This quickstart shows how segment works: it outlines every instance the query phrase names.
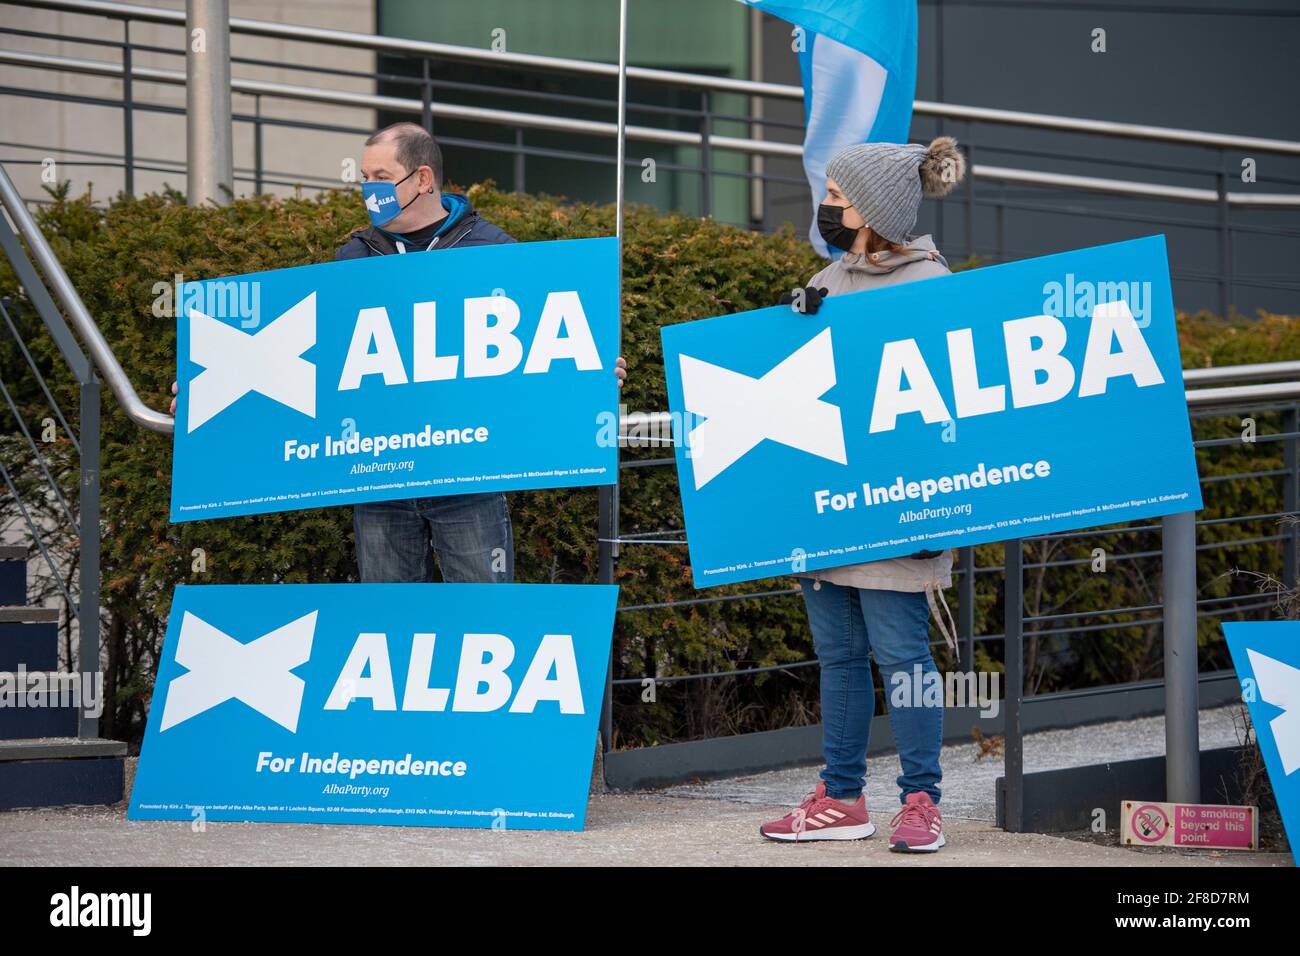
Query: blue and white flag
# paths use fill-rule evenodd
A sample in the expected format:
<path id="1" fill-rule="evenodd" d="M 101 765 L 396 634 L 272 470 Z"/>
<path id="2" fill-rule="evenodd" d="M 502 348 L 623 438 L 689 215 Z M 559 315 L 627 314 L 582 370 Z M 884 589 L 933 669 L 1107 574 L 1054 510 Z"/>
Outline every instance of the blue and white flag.
<path id="1" fill-rule="evenodd" d="M 791 44 L 799 56 L 804 91 L 806 124 L 803 160 L 815 207 L 825 193 L 827 163 L 839 150 L 862 142 L 907 142 L 915 90 L 917 47 L 917 12 L 915 0 L 741 0 L 804 30 Z M 830 254 L 817 229 L 814 215 L 809 238 L 821 256 Z"/>

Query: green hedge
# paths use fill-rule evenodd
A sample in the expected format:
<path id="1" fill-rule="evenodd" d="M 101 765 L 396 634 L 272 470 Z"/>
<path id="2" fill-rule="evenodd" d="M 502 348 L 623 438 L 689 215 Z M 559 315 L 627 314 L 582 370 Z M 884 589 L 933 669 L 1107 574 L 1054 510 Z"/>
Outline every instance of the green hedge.
<path id="1" fill-rule="evenodd" d="M 174 584 L 182 583 L 337 582 L 355 580 L 350 508 L 337 508 L 173 525 L 168 520 L 170 441 L 130 424 L 106 392 L 102 432 L 102 562 L 109 707 L 102 725 L 107 736 L 139 739 Z M 51 244 L 142 395 L 158 408 L 165 404 L 175 365 L 173 320 L 153 314 L 158 283 L 223 276 L 328 261 L 349 232 L 366 224 L 364 211 L 353 194 L 327 194 L 315 199 L 243 198 L 227 208 L 190 208 L 177 193 L 117 199 L 104 206 L 58 192 L 38 216 Z M 623 351 L 632 370 L 622 398 L 631 411 L 666 409 L 658 331 L 665 324 L 765 306 L 821 264 L 807 244 L 788 231 L 767 237 L 703 220 L 633 207 L 626 217 Z M 801 600 L 790 596 L 621 614 L 616 631 L 617 678 L 702 672 L 802 661 L 812 656 Z M 653 705 L 639 685 L 618 690 L 616 744 L 631 745 L 785 726 L 818 718 L 815 667 L 745 678 L 694 681 L 658 687 Z M 595 490 L 561 490 L 512 494 L 519 581 L 592 582 L 596 577 Z M 1037 690 L 1154 676 L 1160 672 L 1159 628 L 1137 625 L 1064 644 L 1051 637 L 1030 641 L 1030 679 Z M 1083 568 L 1026 576 L 1026 604 L 1039 612 L 1158 603 L 1158 562 L 1113 562 L 1105 575 Z M 614 209 L 501 192 L 488 185 L 471 187 L 469 197 L 483 214 L 523 241 L 612 235 Z M 1300 355 L 1296 324 L 1276 316 L 1228 323 L 1203 316 L 1183 319 L 1184 359 L 1188 366 L 1260 361 Z M 791 587 L 790 579 L 696 592 L 683 546 L 646 545 L 626 547 L 616 567 L 625 607 Z M 673 468 L 628 469 L 622 476 L 620 515 L 623 534 L 683 527 Z M 75 387 L 5 264 L 0 267 L 0 290 L 65 411 L 77 409 Z M 1276 544 L 1261 544 L 1201 557 L 1202 595 L 1248 591 L 1254 584 L 1220 573 L 1233 566 L 1276 572 L 1281 562 Z M 1209 485 L 1207 516 L 1279 511 L 1276 479 Z M 1274 442 L 1201 453 L 1202 474 L 1280 467 L 1280 446 Z M 0 345 L 0 368 L 30 424 L 50 414 L 11 340 Z M 20 440 L 9 434 L 0 448 L 31 509 L 54 515 L 55 503 L 34 496 L 37 480 Z M 1001 633 L 1001 577 L 981 574 L 977 597 L 977 633 Z M 47 449 L 68 495 L 76 490 L 76 457 L 63 437 Z M 1089 557 L 1098 540 L 1028 546 L 1026 557 Z M 1158 537 L 1130 533 L 1101 539 L 1114 555 L 1155 548 Z M 1198 436 L 1235 434 L 1239 423 L 1220 419 L 1197 423 Z M 1227 662 L 1208 621 L 1204 667 Z M 980 644 L 982 665 L 998 668 L 999 643 Z M 980 564 L 1000 563 L 1001 545 L 979 547 Z M 75 560 L 75 540 L 55 534 L 54 547 Z M 206 553 L 206 573 L 192 571 L 197 547 Z M 1260 433 L 1278 430 L 1275 418 L 1260 417 Z M 666 451 L 636 450 L 628 458 L 663 457 Z M 4 518 L 14 524 L 16 504 L 6 497 Z M 1239 529 L 1212 528 L 1204 540 Z"/>

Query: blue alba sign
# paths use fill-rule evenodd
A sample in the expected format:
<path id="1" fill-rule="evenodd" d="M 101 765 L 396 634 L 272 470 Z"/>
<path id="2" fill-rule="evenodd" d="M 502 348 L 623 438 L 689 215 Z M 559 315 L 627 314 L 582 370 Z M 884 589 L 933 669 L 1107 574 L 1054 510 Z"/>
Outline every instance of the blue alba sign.
<path id="1" fill-rule="evenodd" d="M 171 519 L 179 521 L 412 497 L 615 483 L 617 441 L 602 424 L 618 407 L 614 368 L 618 339 L 617 244 L 613 238 L 496 245 L 350 260 L 184 284 L 177 292 L 179 391 L 174 446 Z"/>
<path id="2" fill-rule="evenodd" d="M 1300 838 L 1300 620 L 1224 622 L 1223 628 L 1235 669 L 1242 685 L 1242 693 L 1292 851 L 1293 862 L 1300 862 L 1294 850 Z"/>
<path id="3" fill-rule="evenodd" d="M 131 819 L 302 822 L 579 830 L 583 827 L 611 642 L 617 587 L 593 585 L 441 584 L 180 586 L 176 589 L 127 818 Z"/>
<path id="4" fill-rule="evenodd" d="M 854 564 L 942 549 L 1198 510 L 1201 500 L 1186 406 L 1164 239 L 1158 236 L 828 298 L 812 317 L 775 307 L 667 327 L 662 332 L 669 404 L 678 440 L 676 458 L 694 581 L 700 587 Z"/>

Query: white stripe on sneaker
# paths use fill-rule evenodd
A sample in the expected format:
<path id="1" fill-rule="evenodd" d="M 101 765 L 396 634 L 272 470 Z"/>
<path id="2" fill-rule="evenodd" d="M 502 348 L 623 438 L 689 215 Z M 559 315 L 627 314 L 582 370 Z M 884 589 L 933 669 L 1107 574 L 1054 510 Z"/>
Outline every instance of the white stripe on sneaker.
<path id="1" fill-rule="evenodd" d="M 872 836 L 876 829 L 874 824 L 868 822 L 858 825 L 844 825 L 824 828 L 824 833 L 819 830 L 811 830 L 801 833 L 769 833 L 759 830 L 765 838 L 779 842 L 795 843 L 800 842 L 845 841 L 860 840 Z"/>

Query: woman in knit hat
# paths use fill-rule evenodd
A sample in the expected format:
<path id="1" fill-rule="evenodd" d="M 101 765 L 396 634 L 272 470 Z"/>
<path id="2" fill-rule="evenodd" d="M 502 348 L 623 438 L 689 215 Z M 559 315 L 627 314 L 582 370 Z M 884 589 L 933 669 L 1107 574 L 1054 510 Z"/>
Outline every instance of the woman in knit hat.
<path id="1" fill-rule="evenodd" d="M 821 671 L 820 676 L 825 767 L 815 790 L 795 811 L 760 826 L 760 834 L 776 841 L 853 840 L 874 834 L 863 794 L 867 749 L 875 698 L 869 655 L 875 658 L 886 688 L 894 687 L 893 676 L 901 672 L 908 688 L 915 687 L 914 670 L 918 665 L 923 674 L 937 670 L 929 645 L 929 617 L 932 609 L 951 647 L 956 645 L 936 610 L 935 595 L 951 585 L 951 550 L 836 567 L 799 575 Z M 827 190 L 816 219 L 824 241 L 845 253 L 815 275 L 805 289 L 781 297 L 799 312 L 816 312 L 824 296 L 861 291 L 950 273 L 930 236 L 912 236 L 922 195 L 945 196 L 965 174 L 965 160 L 952 137 L 938 137 L 928 146 L 868 142 L 840 151 L 827 165 Z M 890 706 L 889 717 L 903 773 L 897 779 L 902 807 L 892 818 L 891 850 L 931 853 L 944 845 L 939 799 L 943 707 L 913 699 L 910 706 Z"/>

